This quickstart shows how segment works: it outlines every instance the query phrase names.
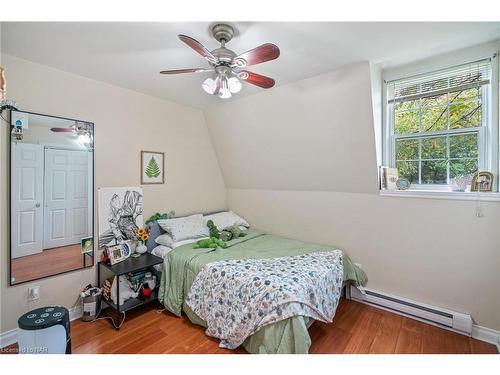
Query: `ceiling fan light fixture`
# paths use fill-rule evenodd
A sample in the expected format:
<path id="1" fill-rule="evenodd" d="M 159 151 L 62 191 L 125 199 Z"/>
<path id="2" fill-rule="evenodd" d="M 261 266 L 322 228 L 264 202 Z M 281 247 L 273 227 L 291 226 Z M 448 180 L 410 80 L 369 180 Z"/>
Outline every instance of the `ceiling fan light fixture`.
<path id="1" fill-rule="evenodd" d="M 221 79 L 221 85 L 218 94 L 219 98 L 223 99 L 227 99 L 231 97 L 232 96 L 229 85 L 227 77 L 223 76 L 219 79 Z"/>
<path id="2" fill-rule="evenodd" d="M 178 35 L 179 39 L 208 62 L 210 66 L 206 68 L 201 67 L 197 68 L 166 70 L 159 71 L 161 74 L 168 75 L 188 73 L 203 73 L 208 72 L 215 73 L 212 77 L 205 79 L 201 85 L 204 91 L 211 95 L 216 95 L 222 99 L 226 99 L 241 91 L 242 87 L 242 82 L 263 88 L 268 89 L 275 85 L 275 80 L 271 78 L 249 71 L 240 69 L 270 61 L 278 58 L 280 54 L 279 48 L 275 45 L 271 43 L 266 43 L 240 54 L 236 54 L 233 50 L 227 48 L 226 45 L 235 35 L 234 28 L 231 24 L 223 23 L 217 23 L 212 28 L 212 36 L 220 43 L 220 47 L 213 50 L 208 49 L 198 41 L 191 37 L 182 34 Z"/>
<path id="3" fill-rule="evenodd" d="M 239 92 L 242 88 L 242 85 L 240 81 L 236 77 L 232 77 L 228 79 L 228 84 L 230 92 L 234 94 Z"/>
<path id="4" fill-rule="evenodd" d="M 217 87 L 216 82 L 213 78 L 208 78 L 202 83 L 202 87 L 206 93 L 213 95 L 214 93 L 215 95 L 216 87 Z"/>

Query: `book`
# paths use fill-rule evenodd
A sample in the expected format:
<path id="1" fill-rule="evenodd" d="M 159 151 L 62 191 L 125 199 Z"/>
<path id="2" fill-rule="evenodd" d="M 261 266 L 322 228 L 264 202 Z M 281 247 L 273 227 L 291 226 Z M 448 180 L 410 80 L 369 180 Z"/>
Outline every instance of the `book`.
<path id="1" fill-rule="evenodd" d="M 398 170 L 397 168 L 393 168 L 385 167 L 384 172 L 384 179 L 385 185 L 387 190 L 397 190 L 397 186 L 396 183 L 398 179 Z"/>

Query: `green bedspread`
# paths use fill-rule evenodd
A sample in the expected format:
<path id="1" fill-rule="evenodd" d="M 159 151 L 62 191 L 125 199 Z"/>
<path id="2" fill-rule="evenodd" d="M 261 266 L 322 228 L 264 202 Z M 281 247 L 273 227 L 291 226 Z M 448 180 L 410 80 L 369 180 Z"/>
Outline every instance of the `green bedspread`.
<path id="1" fill-rule="evenodd" d="M 193 244 L 184 245 L 172 250 L 164 260 L 162 276 L 160 286 L 159 299 L 169 311 L 179 316 L 183 310 L 192 322 L 206 327 L 206 323 L 190 310 L 184 301 L 196 276 L 204 265 L 216 261 L 230 259 L 253 259 L 272 258 L 297 255 L 320 251 L 332 251 L 336 249 L 329 246 L 312 244 L 268 234 L 255 230 L 248 230 L 246 236 L 229 241 L 227 249 L 193 249 Z M 307 329 L 308 318 L 297 316 L 264 327 L 247 339 L 242 346 L 251 353 L 308 353 L 311 342 Z M 358 267 L 344 254 L 343 258 L 344 272 L 344 280 L 347 284 L 360 285 L 365 285 L 367 281 L 366 274 Z"/>

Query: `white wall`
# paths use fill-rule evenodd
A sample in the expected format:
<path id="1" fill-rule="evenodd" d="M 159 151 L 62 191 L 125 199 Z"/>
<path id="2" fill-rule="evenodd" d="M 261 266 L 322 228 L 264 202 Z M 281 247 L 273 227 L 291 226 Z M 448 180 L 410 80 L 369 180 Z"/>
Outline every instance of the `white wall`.
<path id="1" fill-rule="evenodd" d="M 369 68 L 367 63 L 362 63 L 340 70 L 303 80 L 254 95 L 229 102 L 205 114 L 227 186 L 231 188 L 293 190 L 375 192 L 377 188 L 377 166 L 368 162 L 375 159 L 375 150 Z"/>
<path id="2" fill-rule="evenodd" d="M 95 187 L 140 185 L 140 150 L 165 151 L 166 159 L 166 183 L 162 185 L 143 185 L 145 216 L 174 209 L 178 214 L 225 209 L 226 204 L 224 183 L 201 111 L 36 64 L 10 56 L 4 55 L 1 60 L 6 69 L 8 97 L 16 100 L 20 104 L 20 109 L 95 122 Z M 77 271 L 12 287 L 8 286 L 8 198 L 8 127 L 3 123 L 0 130 L 1 206 L 1 262 L 0 273 L 1 309 L 0 333 L 17 327 L 17 318 L 29 309 L 49 304 L 61 304 L 71 308 L 82 287 L 95 281 L 95 269 Z M 27 305 L 27 289 L 34 285 L 41 285 L 41 297 L 38 302 Z"/>
<path id="3" fill-rule="evenodd" d="M 370 77 L 370 67 L 366 62 L 334 72 L 278 87 L 263 93 L 235 100 L 205 114 L 227 186 L 229 207 L 247 218 L 253 226 L 273 233 L 342 248 L 367 271 L 370 287 L 420 301 L 469 313 L 481 325 L 500 330 L 500 203 L 483 203 L 484 218 L 475 218 L 475 201 L 416 199 L 379 196 L 376 175 L 377 164 L 372 103 L 380 103 L 378 98 L 372 98 L 371 81 L 380 83 L 380 77 Z"/>

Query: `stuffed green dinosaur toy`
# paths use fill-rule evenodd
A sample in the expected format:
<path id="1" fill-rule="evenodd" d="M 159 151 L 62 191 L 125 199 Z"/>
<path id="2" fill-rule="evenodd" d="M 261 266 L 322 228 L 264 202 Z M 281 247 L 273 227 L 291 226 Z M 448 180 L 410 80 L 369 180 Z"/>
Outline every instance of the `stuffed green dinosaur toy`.
<path id="1" fill-rule="evenodd" d="M 222 240 L 214 237 L 210 237 L 209 239 L 204 239 L 197 241 L 193 247 L 193 249 L 206 248 L 219 248 L 217 247 L 225 248 L 227 247 L 227 243 Z"/>
<path id="2" fill-rule="evenodd" d="M 197 241 L 193 248 L 195 249 L 202 248 L 215 248 L 219 247 L 223 248 L 227 248 L 226 241 L 237 238 L 241 236 L 245 236 L 247 234 L 242 233 L 241 229 L 237 226 L 231 226 L 221 231 L 219 231 L 217 227 L 212 220 L 208 220 L 207 224 L 209 231 L 210 238 Z"/>
<path id="3" fill-rule="evenodd" d="M 220 232 L 220 234 L 219 238 L 225 241 L 229 241 L 236 238 L 245 236 L 246 234 L 242 232 L 242 231 L 238 226 L 234 225 L 229 227 Z"/>
<path id="4" fill-rule="evenodd" d="M 212 220 L 208 220 L 207 223 L 207 225 L 209 229 L 209 234 L 211 238 L 215 238 L 218 239 L 220 238 L 220 234 L 218 229 L 216 225 L 214 224 Z"/>

